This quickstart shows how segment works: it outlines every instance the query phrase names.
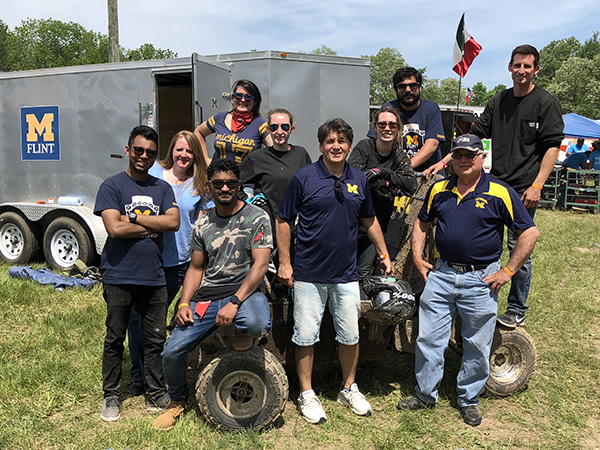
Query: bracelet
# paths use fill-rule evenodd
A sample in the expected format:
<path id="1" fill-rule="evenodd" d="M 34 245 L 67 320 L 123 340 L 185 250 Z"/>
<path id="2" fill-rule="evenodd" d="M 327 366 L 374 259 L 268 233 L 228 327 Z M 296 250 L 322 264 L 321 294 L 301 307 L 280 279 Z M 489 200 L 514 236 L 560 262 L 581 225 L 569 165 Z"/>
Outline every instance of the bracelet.
<path id="1" fill-rule="evenodd" d="M 445 162 L 443 158 L 441 161 L 443 165 L 444 168 L 447 168 L 448 166 L 446 162 Z"/>
<path id="2" fill-rule="evenodd" d="M 385 253 L 387 254 L 382 255 L 379 257 L 380 261 L 386 259 L 384 258 L 389 258 L 389 254 Z"/>
<path id="3" fill-rule="evenodd" d="M 503 269 L 508 275 L 509 273 L 509 276 L 513 277 L 515 274 L 512 272 L 505 266 Z"/>
<path id="4" fill-rule="evenodd" d="M 189 303 L 180 303 L 178 306 L 178 310 L 182 308 L 184 306 L 188 306 L 189 308 Z"/>
<path id="5" fill-rule="evenodd" d="M 542 191 L 542 187 L 541 187 L 538 185 L 534 183 L 533 182 L 532 187 L 533 187 L 541 191 Z"/>

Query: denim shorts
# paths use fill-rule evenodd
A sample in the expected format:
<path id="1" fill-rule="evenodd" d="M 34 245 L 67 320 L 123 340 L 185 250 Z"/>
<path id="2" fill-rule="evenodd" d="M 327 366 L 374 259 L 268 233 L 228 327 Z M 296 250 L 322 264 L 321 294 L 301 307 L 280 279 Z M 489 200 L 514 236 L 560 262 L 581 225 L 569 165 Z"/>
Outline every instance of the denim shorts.
<path id="1" fill-rule="evenodd" d="M 360 293 L 358 281 L 346 283 L 335 284 L 315 283 L 294 281 L 294 330 L 292 341 L 299 346 L 310 346 L 319 341 L 319 333 L 325 307 L 327 303 L 334 320 L 334 328 L 336 332 L 336 341 L 345 345 L 356 345 L 359 341 L 359 331 L 358 320 L 360 316 Z"/>

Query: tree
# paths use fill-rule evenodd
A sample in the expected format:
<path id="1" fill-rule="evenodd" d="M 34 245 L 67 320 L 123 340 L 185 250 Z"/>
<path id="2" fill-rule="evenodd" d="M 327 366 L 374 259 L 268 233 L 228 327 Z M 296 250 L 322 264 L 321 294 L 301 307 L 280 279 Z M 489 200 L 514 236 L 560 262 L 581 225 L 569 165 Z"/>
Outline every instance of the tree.
<path id="1" fill-rule="evenodd" d="M 319 48 L 315 49 L 310 52 L 311 54 L 320 55 L 325 55 L 336 56 L 338 55 L 336 51 L 329 47 L 325 45 L 321 45 Z"/>
<path id="2" fill-rule="evenodd" d="M 551 82 L 554 77 L 556 70 L 561 67 L 562 63 L 569 58 L 575 56 L 581 48 L 580 42 L 574 37 L 564 39 L 551 41 L 548 45 L 541 49 L 540 54 L 540 64 L 541 68 L 536 80 L 536 83 L 542 87 L 547 87 Z"/>
<path id="3" fill-rule="evenodd" d="M 464 105 L 466 92 L 466 88 L 461 86 L 460 94 L 459 91 L 459 81 L 455 78 L 451 77 L 441 80 L 436 79 L 425 79 L 423 84 L 422 97 L 440 104 L 452 105 L 456 105 L 458 99 L 460 105 Z"/>
<path id="4" fill-rule="evenodd" d="M 6 71 L 10 70 L 8 63 L 9 50 L 9 46 L 10 32 L 8 27 L 0 18 L 0 71 Z"/>
<path id="5" fill-rule="evenodd" d="M 147 43 L 141 45 L 138 49 L 126 50 L 122 50 L 122 60 L 134 61 L 145 60 L 149 60 L 171 58 L 176 57 L 177 53 L 167 49 L 165 50 L 156 48 L 151 44 Z"/>
<path id="6" fill-rule="evenodd" d="M 397 69 L 406 66 L 406 62 L 398 50 L 399 49 L 387 47 L 380 49 L 376 55 L 366 55 L 361 57 L 366 58 L 370 58 L 371 62 L 370 79 L 370 105 L 380 105 L 396 98 L 392 80 L 394 74 Z"/>

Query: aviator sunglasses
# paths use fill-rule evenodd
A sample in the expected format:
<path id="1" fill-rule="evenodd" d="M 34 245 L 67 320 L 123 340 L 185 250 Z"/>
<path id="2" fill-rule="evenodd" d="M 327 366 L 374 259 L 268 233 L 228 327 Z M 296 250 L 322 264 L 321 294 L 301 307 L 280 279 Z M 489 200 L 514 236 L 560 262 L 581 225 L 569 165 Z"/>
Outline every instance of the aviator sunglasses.
<path id="1" fill-rule="evenodd" d="M 381 121 L 376 123 L 378 128 L 381 130 L 385 130 L 385 128 L 389 126 L 390 130 L 394 130 L 397 129 L 398 125 L 398 123 L 396 122 L 387 122 Z"/>
<path id="2" fill-rule="evenodd" d="M 209 182 L 213 187 L 213 188 L 217 190 L 221 190 L 226 184 L 228 188 L 229 189 L 231 190 L 236 189 L 239 185 L 240 180 L 231 179 L 227 180 L 210 180 Z"/>
<path id="3" fill-rule="evenodd" d="M 244 94 L 237 92 L 232 94 L 233 98 L 238 101 L 242 101 L 251 102 L 255 100 L 254 96 L 248 94 Z"/>
<path id="4" fill-rule="evenodd" d="M 455 151 L 451 155 L 452 159 L 457 160 L 457 161 L 462 159 L 463 158 L 468 159 L 466 160 L 471 160 L 484 153 L 480 152 L 474 152 L 464 153 L 459 153 Z"/>
<path id="5" fill-rule="evenodd" d="M 284 132 L 288 132 L 290 129 L 290 124 L 284 123 L 282 124 L 270 124 L 269 127 L 270 131 L 273 132 L 277 131 L 280 126 Z"/>
<path id="6" fill-rule="evenodd" d="M 143 155 L 145 151 L 148 158 L 155 158 L 157 155 L 157 150 L 153 149 L 146 149 L 142 147 L 138 146 L 134 146 L 130 147 L 134 154 L 134 155 L 138 157 Z"/>

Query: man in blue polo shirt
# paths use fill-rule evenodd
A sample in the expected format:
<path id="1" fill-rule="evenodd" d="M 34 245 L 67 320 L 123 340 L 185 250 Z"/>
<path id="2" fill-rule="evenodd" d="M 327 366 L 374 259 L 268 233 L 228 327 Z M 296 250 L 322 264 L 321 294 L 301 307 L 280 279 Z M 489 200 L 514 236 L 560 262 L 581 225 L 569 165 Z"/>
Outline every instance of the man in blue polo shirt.
<path id="1" fill-rule="evenodd" d="M 496 320 L 498 291 L 513 276 L 529 257 L 539 236 L 539 232 L 516 192 L 506 184 L 483 172 L 484 155 L 481 140 L 474 135 L 466 134 L 455 139 L 452 152 L 452 163 L 455 175 L 433 184 L 427 194 L 412 233 L 412 251 L 415 268 L 426 284 L 419 303 L 419 334 L 416 345 L 415 370 L 417 383 L 416 394 L 401 400 L 397 405 L 400 410 L 415 410 L 434 406 L 438 397 L 438 388 L 443 376 L 444 352 L 448 343 L 454 318 L 459 314 L 462 320 L 463 356 L 457 379 L 458 406 L 465 422 L 472 426 L 480 425 L 482 418 L 478 405 L 478 395 L 483 389 L 489 375 L 489 357 Z M 437 219 L 435 242 L 440 255 L 434 267 L 423 258 L 426 235 L 431 223 Z M 501 268 L 500 257 L 502 252 L 504 225 L 518 234 L 517 244 L 506 266 Z"/>
<path id="2" fill-rule="evenodd" d="M 294 332 L 292 340 L 296 345 L 295 358 L 300 387 L 298 408 L 303 418 L 312 424 L 326 422 L 326 415 L 318 398 L 311 386 L 314 346 L 319 339 L 319 331 L 326 303 L 333 317 L 343 381 L 338 398 L 340 404 L 350 407 L 356 415 L 369 416 L 372 408 L 357 388 L 355 377 L 359 351 L 358 345 L 359 337 L 360 296 L 356 263 L 357 235 L 359 222 L 364 226 L 379 255 L 385 273 L 392 273 L 392 267 L 381 230 L 373 207 L 367 178 L 362 171 L 346 163 L 353 139 L 353 129 L 344 120 L 337 118 L 319 126 L 317 135 L 322 156 L 316 163 L 305 166 L 297 171 L 289 184 L 277 214 L 276 232 L 280 264 L 278 274 L 283 283 L 294 288 Z M 290 254 L 291 226 L 297 216 L 298 222 L 294 264 L 292 269 Z"/>

